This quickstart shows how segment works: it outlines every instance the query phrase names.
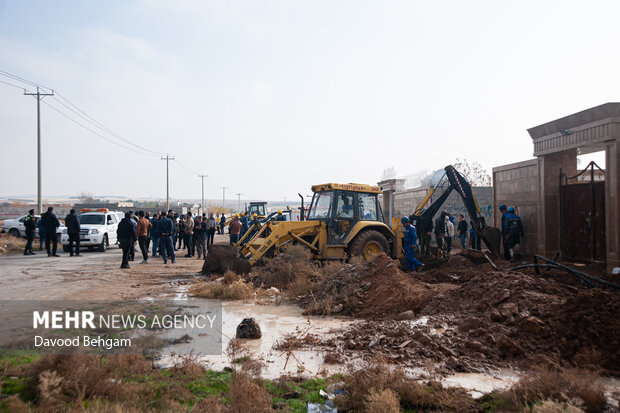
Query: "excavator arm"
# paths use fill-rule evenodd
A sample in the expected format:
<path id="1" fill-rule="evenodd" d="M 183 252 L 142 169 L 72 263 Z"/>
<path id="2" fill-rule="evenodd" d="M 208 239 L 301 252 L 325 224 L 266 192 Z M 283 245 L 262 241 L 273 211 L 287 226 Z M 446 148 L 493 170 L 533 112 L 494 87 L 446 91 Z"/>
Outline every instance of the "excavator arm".
<path id="1" fill-rule="evenodd" d="M 430 198 L 428 194 L 423 200 L 414 213 L 411 218 L 412 222 L 420 223 L 428 225 L 444 203 L 447 198 L 454 189 L 459 194 L 464 204 L 470 219 L 470 223 L 492 253 L 499 254 L 500 248 L 501 236 L 499 230 L 493 227 L 487 226 L 484 219 L 480 214 L 480 208 L 469 183 L 451 164 L 444 168 L 449 184 L 440 197 L 431 204 L 427 209 L 423 210 L 424 206 Z M 439 181 L 429 192 L 430 196 L 434 193 L 439 184 Z"/>

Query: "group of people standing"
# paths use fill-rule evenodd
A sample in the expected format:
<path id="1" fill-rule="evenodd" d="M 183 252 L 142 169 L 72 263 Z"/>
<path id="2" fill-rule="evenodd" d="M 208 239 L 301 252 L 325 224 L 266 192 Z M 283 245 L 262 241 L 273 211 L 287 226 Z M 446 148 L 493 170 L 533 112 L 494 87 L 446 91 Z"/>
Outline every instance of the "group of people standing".
<path id="1" fill-rule="evenodd" d="M 184 215 L 178 216 L 172 209 L 165 213 L 158 211 L 151 217 L 149 212 L 139 211 L 137 217 L 130 211 L 125 213 L 125 217 L 119 224 L 117 232 L 119 243 L 123 249 L 123 260 L 120 268 L 129 268 L 129 262 L 135 259 L 135 245 L 138 244 L 143 258 L 141 264 L 148 263 L 150 250 L 152 247 L 152 257 L 162 257 L 165 264 L 176 261 L 175 251 L 186 248 L 187 252 L 184 257 L 191 258 L 197 255 L 197 259 L 206 259 L 207 251 L 214 241 L 215 232 L 223 233 L 223 224 L 225 220 L 225 216 L 215 218 L 214 213 L 193 216 L 191 211 Z"/>
<path id="2" fill-rule="evenodd" d="M 434 233 L 437 246 L 437 257 L 441 258 L 450 254 L 452 246 L 452 240 L 455 236 L 455 221 L 454 216 L 450 216 L 447 211 L 442 211 L 440 215 L 435 219 L 434 226 L 432 220 L 422 220 L 417 223 L 418 228 L 410 223 L 408 217 L 401 217 L 404 234 L 403 246 L 408 267 L 413 271 L 420 271 L 425 265 L 415 257 L 415 252 L 419 250 L 422 256 L 430 256 L 430 248 L 431 232 Z M 523 235 L 523 226 L 520 218 L 515 212 L 515 208 L 500 204 L 499 209 L 502 214 L 501 228 L 505 260 L 513 260 L 516 256 L 515 248 L 520 244 L 520 240 Z M 473 226 L 468 230 L 468 225 L 463 214 L 460 214 L 456 229 L 461 248 L 466 249 L 468 233 L 470 240 L 469 248 L 481 250 L 481 238 Z M 418 249 L 418 230 L 419 232 L 420 247 Z M 484 225 L 484 218 L 480 218 Z"/>
<path id="3" fill-rule="evenodd" d="M 37 220 L 34 214 L 34 209 L 30 210 L 24 221 L 25 232 L 27 241 L 24 251 L 24 255 L 35 255 L 32 249 L 35 233 L 38 226 L 40 242 L 39 249 L 41 252 L 44 242 L 48 256 L 59 257 L 57 253 L 58 241 L 58 237 L 55 232 L 60 226 L 60 222 L 53 211 L 54 208 L 50 206 L 45 213 L 42 214 L 41 219 Z M 79 242 L 79 221 L 78 223 L 78 244 Z M 79 243 L 76 250 L 79 256 Z M 75 210 L 71 210 L 71 213 L 75 214 Z M 68 229 L 69 231 L 69 225 L 67 224 Z"/>

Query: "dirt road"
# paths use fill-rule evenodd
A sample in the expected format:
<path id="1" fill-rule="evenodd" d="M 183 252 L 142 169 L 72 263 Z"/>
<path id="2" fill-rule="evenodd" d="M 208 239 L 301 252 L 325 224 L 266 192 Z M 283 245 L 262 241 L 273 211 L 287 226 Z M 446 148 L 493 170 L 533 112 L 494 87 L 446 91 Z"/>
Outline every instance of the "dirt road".
<path id="1" fill-rule="evenodd" d="M 179 284 L 191 282 L 195 274 L 201 270 L 203 261 L 195 258 L 184 258 L 185 250 L 176 251 L 177 259 L 175 264 L 164 264 L 162 258 L 150 258 L 148 264 L 139 264 L 142 255 L 137 251 L 136 260 L 130 263 L 131 269 L 120 270 L 121 250 L 115 246 L 103 253 L 99 252 L 84 250 L 81 257 L 71 257 L 67 254 L 60 252 L 61 257 L 47 257 L 45 251 L 36 251 L 36 256 L 25 256 L 21 254 L 0 256 L 0 299 L 72 300 L 85 299 L 119 300 L 141 298 L 148 296 L 162 296 L 174 294 Z M 229 235 L 218 235 L 215 243 L 226 243 Z"/>

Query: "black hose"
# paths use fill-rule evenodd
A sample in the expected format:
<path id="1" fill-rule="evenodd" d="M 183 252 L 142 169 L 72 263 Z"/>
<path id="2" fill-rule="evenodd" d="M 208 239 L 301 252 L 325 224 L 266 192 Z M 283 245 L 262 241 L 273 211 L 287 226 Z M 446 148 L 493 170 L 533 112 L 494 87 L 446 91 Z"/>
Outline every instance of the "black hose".
<path id="1" fill-rule="evenodd" d="M 575 270 L 571 268 L 550 260 L 546 258 L 536 254 L 536 257 L 541 259 L 558 267 L 565 270 L 588 278 L 598 282 L 605 285 L 615 288 L 620 289 L 620 285 L 612 283 L 594 276 Z"/>
<path id="2" fill-rule="evenodd" d="M 528 268 L 533 268 L 537 269 L 541 267 L 558 269 L 563 270 L 579 278 L 587 284 L 587 285 L 592 288 L 596 286 L 585 277 L 572 271 L 567 267 L 563 268 L 554 264 L 526 264 L 522 265 L 508 269 L 510 271 Z"/>

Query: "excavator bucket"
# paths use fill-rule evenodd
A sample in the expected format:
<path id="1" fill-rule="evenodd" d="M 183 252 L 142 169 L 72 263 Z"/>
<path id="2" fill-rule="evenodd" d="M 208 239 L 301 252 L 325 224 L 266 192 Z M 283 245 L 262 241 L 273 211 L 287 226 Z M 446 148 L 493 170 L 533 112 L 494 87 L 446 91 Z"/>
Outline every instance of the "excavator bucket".
<path id="1" fill-rule="evenodd" d="M 490 252 L 496 255 L 500 255 L 501 235 L 501 231 L 494 227 L 488 226 L 484 226 L 480 232 L 480 236 L 482 240 L 489 249 Z"/>

